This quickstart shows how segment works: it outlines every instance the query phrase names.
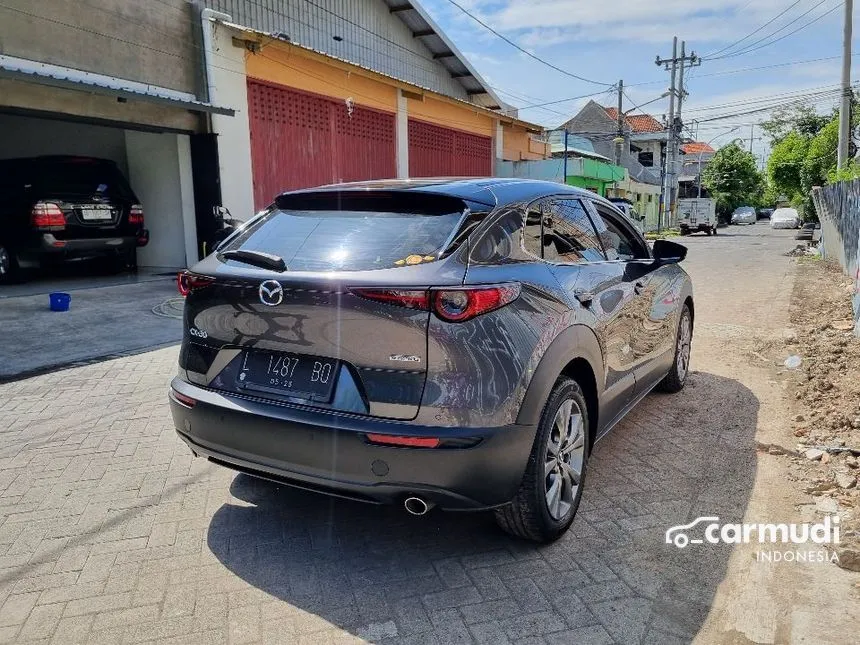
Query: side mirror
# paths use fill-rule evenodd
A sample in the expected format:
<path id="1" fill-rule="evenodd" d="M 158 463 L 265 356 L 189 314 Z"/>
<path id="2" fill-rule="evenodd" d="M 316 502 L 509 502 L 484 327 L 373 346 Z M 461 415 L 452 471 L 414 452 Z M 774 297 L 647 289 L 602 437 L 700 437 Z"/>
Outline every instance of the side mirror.
<path id="1" fill-rule="evenodd" d="M 658 239 L 653 243 L 652 251 L 655 264 L 659 265 L 679 263 L 684 260 L 687 254 L 687 247 L 677 243 L 662 239 Z"/>

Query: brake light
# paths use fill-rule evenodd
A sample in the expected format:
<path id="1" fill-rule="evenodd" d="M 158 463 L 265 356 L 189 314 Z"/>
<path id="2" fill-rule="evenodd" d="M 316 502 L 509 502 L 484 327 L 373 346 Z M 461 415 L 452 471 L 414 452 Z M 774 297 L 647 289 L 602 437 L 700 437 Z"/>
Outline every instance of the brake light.
<path id="1" fill-rule="evenodd" d="M 434 448 L 438 447 L 441 443 L 441 439 L 434 437 L 410 437 L 368 433 L 367 438 L 371 443 L 394 446 L 405 447 Z"/>
<path id="2" fill-rule="evenodd" d="M 128 219 L 129 224 L 136 225 L 144 225 L 144 215 L 143 208 L 140 204 L 136 204 L 131 206 Z"/>
<path id="3" fill-rule="evenodd" d="M 363 298 L 371 300 L 400 306 L 412 309 L 425 310 L 429 310 L 430 297 L 427 290 L 388 289 L 366 288 L 355 288 L 350 290 L 355 294 Z"/>
<path id="4" fill-rule="evenodd" d="M 209 276 L 205 276 L 186 271 L 182 271 L 177 276 L 177 285 L 179 293 L 184 297 L 193 291 L 203 288 L 211 284 L 215 279 Z"/>
<path id="5" fill-rule="evenodd" d="M 499 308 L 515 300 L 520 295 L 520 284 L 515 284 L 447 290 L 434 290 L 433 295 L 433 311 L 440 318 L 449 322 L 461 322 Z"/>
<path id="6" fill-rule="evenodd" d="M 63 212 L 57 204 L 49 202 L 37 202 L 33 207 L 31 213 L 31 220 L 33 225 L 37 228 L 50 228 L 65 227 L 65 218 Z"/>

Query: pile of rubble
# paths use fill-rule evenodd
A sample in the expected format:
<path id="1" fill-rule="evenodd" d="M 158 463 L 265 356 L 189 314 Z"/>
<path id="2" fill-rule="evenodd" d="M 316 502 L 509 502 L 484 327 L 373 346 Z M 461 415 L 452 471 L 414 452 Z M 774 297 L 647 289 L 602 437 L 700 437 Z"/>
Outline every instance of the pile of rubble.
<path id="1" fill-rule="evenodd" d="M 794 449 L 784 449 L 792 458 L 792 468 L 796 479 L 806 493 L 827 502 L 847 511 L 845 566 L 860 571 L 860 339 L 853 335 L 854 322 L 851 301 L 854 285 L 842 272 L 838 266 L 824 262 L 807 262 L 799 271 L 792 304 L 792 323 L 796 331 L 786 337 L 783 352 L 793 388 L 793 405 L 792 430 L 795 440 Z"/>

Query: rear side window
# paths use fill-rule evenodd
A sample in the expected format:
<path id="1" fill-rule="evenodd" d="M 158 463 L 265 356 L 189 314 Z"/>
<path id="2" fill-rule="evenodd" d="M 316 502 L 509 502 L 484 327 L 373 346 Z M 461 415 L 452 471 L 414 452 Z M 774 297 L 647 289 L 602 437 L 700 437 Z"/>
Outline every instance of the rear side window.
<path id="1" fill-rule="evenodd" d="M 543 257 L 552 262 L 568 264 L 584 262 L 602 261 L 606 259 L 596 232 L 588 215 L 580 201 L 575 199 L 556 199 L 551 202 L 548 216 L 544 218 L 543 243 Z"/>
<path id="2" fill-rule="evenodd" d="M 280 256 L 292 271 L 359 271 L 407 266 L 436 260 L 454 241 L 468 213 L 465 209 L 440 212 L 438 208 L 419 209 L 416 202 L 376 200 L 358 204 L 354 200 L 346 199 L 330 205 L 336 208 L 276 208 L 256 221 L 225 246 L 222 251 L 237 249 L 259 251 Z M 324 201 L 312 204 L 298 200 L 298 204 L 317 206 L 326 205 Z M 387 204 L 393 210 L 375 210 Z M 369 204 L 376 208 L 365 210 Z"/>

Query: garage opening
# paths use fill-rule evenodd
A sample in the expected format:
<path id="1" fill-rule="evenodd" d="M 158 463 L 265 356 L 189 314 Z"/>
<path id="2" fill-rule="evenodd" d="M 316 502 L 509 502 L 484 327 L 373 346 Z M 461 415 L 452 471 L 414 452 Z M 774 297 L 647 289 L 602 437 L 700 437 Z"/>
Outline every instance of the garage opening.
<path id="1" fill-rule="evenodd" d="M 25 113 L 0 113 L 0 160 L 21 159 L 49 156 L 66 156 L 101 159 L 113 162 L 127 182 L 141 206 L 144 226 L 149 232 L 149 243 L 136 249 L 137 266 L 151 269 L 169 271 L 187 266 L 198 258 L 193 187 L 189 136 L 184 134 L 146 131 Z M 93 213 L 77 215 L 90 218 L 93 229 L 100 223 L 98 208 L 108 208 L 98 204 L 99 193 L 106 193 L 112 189 L 104 181 L 93 186 Z M 0 223 L 0 237 L 5 226 L 8 232 L 10 214 L 2 213 L 3 219 Z"/>

